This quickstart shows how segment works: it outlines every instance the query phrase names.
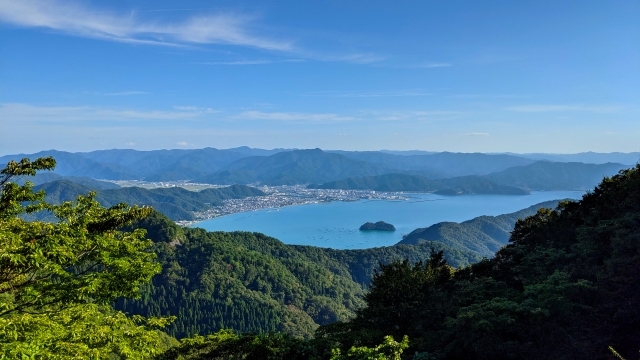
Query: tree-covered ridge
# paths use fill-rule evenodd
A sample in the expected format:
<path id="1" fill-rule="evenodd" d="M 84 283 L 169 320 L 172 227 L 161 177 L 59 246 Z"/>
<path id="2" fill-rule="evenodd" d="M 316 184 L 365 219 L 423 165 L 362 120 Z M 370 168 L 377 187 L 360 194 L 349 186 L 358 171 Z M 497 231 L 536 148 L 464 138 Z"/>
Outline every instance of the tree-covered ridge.
<path id="1" fill-rule="evenodd" d="M 101 204 L 107 207 L 122 203 L 151 206 L 174 220 L 194 220 L 192 212 L 208 210 L 212 206 L 222 205 L 224 199 L 239 199 L 254 196 L 261 196 L 265 195 L 261 190 L 243 185 L 233 185 L 228 187 L 212 189 L 206 189 L 199 191 L 190 191 L 179 187 L 147 189 L 136 187 L 128 187 L 98 191 L 95 199 Z M 64 180 L 58 180 L 40 185 L 34 188 L 37 192 L 41 190 L 46 191 L 46 201 L 55 204 L 74 200 L 78 195 L 87 194 L 93 189 L 84 185 Z"/>
<path id="2" fill-rule="evenodd" d="M 329 182 L 322 184 L 311 184 L 307 188 L 324 189 L 367 190 L 397 192 L 434 192 L 441 195 L 488 194 L 525 195 L 530 193 L 523 189 L 495 182 L 484 177 L 472 175 L 452 178 L 432 180 L 422 176 L 416 175 L 391 173 L 383 175 L 354 178 L 350 178 Z"/>
<path id="3" fill-rule="evenodd" d="M 555 208 L 559 201 L 555 200 L 536 204 L 513 213 L 494 216 L 481 216 L 461 223 L 451 222 L 441 222 L 425 228 L 419 228 L 404 236 L 398 244 L 417 244 L 426 241 L 440 242 L 454 248 L 473 252 L 485 257 L 492 257 L 496 251 L 506 244 L 517 221 L 536 214 L 540 208 Z"/>
<path id="4" fill-rule="evenodd" d="M 447 188 L 441 182 L 429 179 L 423 176 L 403 174 L 392 173 L 382 175 L 353 178 L 349 178 L 328 182 L 321 184 L 311 184 L 307 188 L 324 189 L 364 190 L 384 191 L 431 192 Z"/>
<path id="5" fill-rule="evenodd" d="M 557 190 L 585 190 L 593 188 L 602 181 L 603 177 L 615 175 L 619 171 L 629 167 L 618 163 L 592 164 L 573 162 L 566 163 L 543 161 L 539 161 L 532 164 L 524 166 L 515 166 L 505 170 L 487 175 L 486 177 L 496 182 L 526 189 L 550 191 Z"/>
<path id="6" fill-rule="evenodd" d="M 388 263 L 396 259 L 410 258 L 417 261 L 428 255 L 432 247 L 444 249 L 450 261 L 455 264 L 464 265 L 481 259 L 476 253 L 463 252 L 435 243 L 396 246 L 362 250 L 337 250 L 303 246 L 286 245 L 278 240 L 258 233 L 238 232 L 210 232 L 197 228 L 180 228 L 158 212 L 135 225 L 147 229 L 147 235 L 156 242 L 154 249 L 163 268 L 163 272 L 144 288 L 141 300 L 122 299 L 116 308 L 135 314 L 150 316 L 177 315 L 177 320 L 166 329 L 173 336 L 180 337 L 211 333 L 226 328 L 244 332 L 284 331 L 291 334 L 309 337 L 319 325 L 352 318 L 356 310 L 363 306 L 362 300 L 372 274 L 380 262 Z"/>
<path id="7" fill-rule="evenodd" d="M 534 215 L 518 221 L 507 245 L 493 257 L 456 271 L 446 264 L 441 253 L 434 253 L 428 261 L 416 264 L 406 261 L 385 265 L 374 275 L 370 291 L 365 297 L 367 304 L 350 323 L 334 323 L 320 328 L 316 335 L 345 349 L 355 344 L 374 345 L 383 335 L 410 336 L 410 353 L 418 352 L 427 359 L 607 359 L 614 358 L 609 346 L 628 359 L 636 358 L 638 352 L 640 333 L 640 267 L 640 164 L 603 181 L 580 201 L 561 203 L 556 210 L 542 209 Z"/>
<path id="8" fill-rule="evenodd" d="M 217 172 L 194 180 L 194 182 L 216 184 L 247 183 L 260 183 L 266 185 L 290 185 L 310 183 L 320 183 L 344 178 L 362 176 L 378 175 L 391 172 L 392 168 L 378 164 L 374 164 L 352 159 L 339 154 L 325 152 L 319 149 L 312 149 L 308 150 L 297 150 L 278 153 L 267 157 L 259 156 L 243 158 L 224 167 Z"/>

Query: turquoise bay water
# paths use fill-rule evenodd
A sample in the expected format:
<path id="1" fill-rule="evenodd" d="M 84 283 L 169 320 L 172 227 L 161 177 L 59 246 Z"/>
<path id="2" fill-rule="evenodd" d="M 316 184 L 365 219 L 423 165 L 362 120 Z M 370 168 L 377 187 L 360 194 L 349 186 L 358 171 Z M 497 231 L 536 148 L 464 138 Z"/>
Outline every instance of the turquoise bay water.
<path id="1" fill-rule="evenodd" d="M 448 197 L 432 194 L 409 194 L 410 199 L 405 201 L 365 200 L 354 202 L 334 202 L 330 203 L 297 205 L 278 209 L 266 209 L 229 215 L 201 222 L 195 225 L 210 231 L 243 231 L 260 232 L 289 244 L 308 245 L 338 249 L 359 249 L 393 245 L 400 241 L 403 235 L 422 227 L 427 227 L 436 223 L 446 221 L 461 222 L 482 215 L 497 215 L 514 212 L 544 201 L 569 198 L 580 199 L 584 192 L 572 191 L 551 191 L 547 192 L 533 192 L 529 195 L 468 195 Z M 366 222 L 375 222 L 380 220 L 393 224 L 398 231 L 392 232 L 358 231 L 359 227 Z"/>

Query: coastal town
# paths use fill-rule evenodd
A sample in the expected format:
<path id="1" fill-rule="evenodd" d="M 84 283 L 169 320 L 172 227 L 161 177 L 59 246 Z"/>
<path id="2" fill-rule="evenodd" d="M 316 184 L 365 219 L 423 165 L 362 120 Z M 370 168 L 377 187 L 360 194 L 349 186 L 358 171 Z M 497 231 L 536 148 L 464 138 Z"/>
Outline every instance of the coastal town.
<path id="1" fill-rule="evenodd" d="M 237 199 L 225 199 L 222 206 L 213 206 L 208 210 L 194 213 L 195 221 L 177 221 L 177 225 L 188 226 L 205 220 L 236 213 L 254 211 L 265 209 L 278 209 L 288 206 L 339 201 L 380 200 L 390 200 L 403 201 L 409 198 L 406 193 L 396 192 L 382 192 L 370 190 L 311 189 L 303 185 L 283 186 L 255 186 L 267 195 Z M 135 181 L 110 181 L 122 187 L 136 186 L 149 189 L 160 188 L 181 187 L 193 191 L 198 191 L 208 188 L 221 188 L 229 185 L 215 185 L 194 183 L 187 181 L 155 182 Z"/>
<path id="2" fill-rule="evenodd" d="M 216 206 L 206 211 L 194 213 L 196 221 L 182 221 L 176 222 L 182 226 L 189 226 L 198 222 L 221 216 L 242 212 L 255 211 L 263 209 L 277 209 L 288 206 L 319 203 L 326 203 L 336 201 L 383 200 L 404 200 L 409 199 L 401 193 L 380 192 L 368 190 L 347 190 L 325 189 L 307 189 L 305 186 L 298 185 L 294 186 L 263 186 L 257 187 L 266 194 L 265 196 L 249 197 L 242 199 L 232 199 L 224 200 L 223 206 Z"/>

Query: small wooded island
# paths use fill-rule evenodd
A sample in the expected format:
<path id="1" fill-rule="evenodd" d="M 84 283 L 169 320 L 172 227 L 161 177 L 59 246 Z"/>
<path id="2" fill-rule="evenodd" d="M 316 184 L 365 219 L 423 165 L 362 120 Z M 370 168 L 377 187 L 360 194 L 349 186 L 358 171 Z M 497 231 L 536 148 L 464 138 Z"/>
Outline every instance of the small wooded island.
<path id="1" fill-rule="evenodd" d="M 368 222 L 362 225 L 359 229 L 360 230 L 368 230 L 387 231 L 394 231 L 397 229 L 391 224 L 387 223 L 383 221 L 379 221 L 374 224 L 375 223 Z"/>

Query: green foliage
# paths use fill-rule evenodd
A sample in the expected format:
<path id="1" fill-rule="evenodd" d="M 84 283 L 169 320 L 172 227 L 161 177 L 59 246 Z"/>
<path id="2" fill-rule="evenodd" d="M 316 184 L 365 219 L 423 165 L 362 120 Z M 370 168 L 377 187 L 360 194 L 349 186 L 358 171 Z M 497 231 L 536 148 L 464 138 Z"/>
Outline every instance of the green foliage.
<path id="1" fill-rule="evenodd" d="M 100 358 L 112 354 L 132 358 L 142 358 L 160 351 L 165 340 L 156 329 L 165 326 L 170 319 L 128 317 L 110 308 L 109 304 L 118 297 L 138 297 L 138 288 L 159 271 L 159 265 L 152 261 L 155 255 L 144 250 L 152 243 L 144 238 L 144 229 L 121 233 L 118 229 L 149 214 L 152 209 L 125 206 L 121 204 L 105 209 L 94 200 L 94 194 L 78 197 L 76 203 L 66 202 L 56 206 L 43 202 L 44 192 L 33 193 L 30 181 L 21 186 L 11 181 L 15 176 L 34 175 L 37 170 L 52 169 L 56 162 L 49 157 L 32 162 L 24 158 L 20 163 L 12 162 L 2 171 L 0 203 L 0 353 L 7 358 Z M 46 209 L 55 215 L 57 223 L 23 221 L 18 215 Z"/>
<path id="2" fill-rule="evenodd" d="M 182 340 L 180 346 L 176 347 L 157 357 L 160 360 L 184 360 L 188 359 L 227 360 L 241 359 L 272 360 L 307 360 L 320 359 L 315 348 L 308 342 L 284 333 L 245 334 L 239 335 L 230 330 L 221 330 L 205 337 L 199 336 Z"/>
<path id="3" fill-rule="evenodd" d="M 213 332 L 226 328 L 242 332 L 258 332 L 283 331 L 301 337 L 311 337 L 318 326 L 338 321 L 347 321 L 355 316 L 355 311 L 364 305 L 363 298 L 375 269 L 396 259 L 408 258 L 414 262 L 428 257 L 432 247 L 442 251 L 452 264 L 462 265 L 479 260 L 477 255 L 460 252 L 436 243 L 426 243 L 418 245 L 405 245 L 359 250 L 336 250 L 305 246 L 286 245 L 275 239 L 257 233 L 237 232 L 209 232 L 195 228 L 180 228 L 161 214 L 155 213 L 133 226 L 145 228 L 148 234 L 156 243 L 154 251 L 163 267 L 162 273 L 142 288 L 142 296 L 139 300 L 120 299 L 115 307 L 126 312 L 148 316 L 177 316 L 177 320 L 168 327 L 168 333 L 179 338 Z"/>
<path id="4" fill-rule="evenodd" d="M 372 346 L 375 337 L 389 334 L 395 336 L 408 335 L 412 339 L 410 350 L 425 354 L 434 359 L 544 359 L 611 358 L 610 345 L 624 358 L 636 357 L 640 332 L 640 280 L 638 276 L 640 260 L 640 165 L 605 180 L 580 201 L 560 203 L 556 210 L 541 209 L 534 215 L 517 221 L 508 244 L 492 258 L 449 273 L 440 256 L 432 255 L 427 264 L 438 260 L 436 265 L 413 265 L 409 262 L 396 262 L 384 267 L 374 276 L 370 293 L 365 296 L 367 304 L 351 322 L 322 326 L 316 334 L 326 347 L 336 343 L 343 351 L 352 346 Z"/>
<path id="5" fill-rule="evenodd" d="M 342 355 L 340 349 L 333 349 L 331 360 L 351 360 L 349 359 L 358 360 L 400 360 L 403 352 L 409 346 L 408 337 L 405 335 L 402 342 L 396 342 L 392 336 L 385 336 L 382 344 L 372 348 L 364 346 L 358 347 L 353 347 L 348 351 L 346 355 Z"/>

